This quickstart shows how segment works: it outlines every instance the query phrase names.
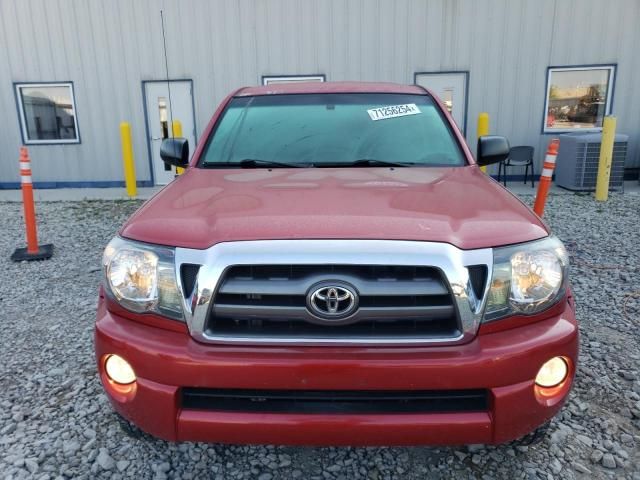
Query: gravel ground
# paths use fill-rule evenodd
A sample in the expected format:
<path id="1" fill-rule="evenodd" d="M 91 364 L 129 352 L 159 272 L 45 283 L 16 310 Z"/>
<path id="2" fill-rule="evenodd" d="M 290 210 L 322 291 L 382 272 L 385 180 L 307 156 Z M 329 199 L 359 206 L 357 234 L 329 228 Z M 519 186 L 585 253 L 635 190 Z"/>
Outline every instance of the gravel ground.
<path id="1" fill-rule="evenodd" d="M 519 446 L 442 448 L 311 448 L 223 446 L 192 443 L 178 445 L 152 439 L 127 437 L 120 428 L 95 373 L 92 336 L 101 250 L 122 222 L 139 206 L 137 202 L 38 203 L 41 243 L 54 242 L 56 249 L 52 261 L 15 264 L 8 259 L 14 248 L 24 245 L 20 204 L 0 203 L 0 352 L 0 474 L 8 478 L 256 478 L 262 480 L 281 478 L 353 479 L 424 478 L 640 478 L 640 306 L 640 195 L 614 195 L 607 204 L 596 204 L 589 195 L 561 195 L 550 198 L 546 218 L 571 251 L 573 283 L 582 327 L 580 363 L 576 386 L 567 406 L 551 425 L 548 435 L 542 443 L 528 447 Z"/>

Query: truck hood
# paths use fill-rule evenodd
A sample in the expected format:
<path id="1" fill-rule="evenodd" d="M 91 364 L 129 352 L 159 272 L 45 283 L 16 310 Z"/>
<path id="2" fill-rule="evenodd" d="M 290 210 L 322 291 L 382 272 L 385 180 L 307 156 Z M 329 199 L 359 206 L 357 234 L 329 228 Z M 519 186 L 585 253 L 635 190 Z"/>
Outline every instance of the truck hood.
<path id="1" fill-rule="evenodd" d="M 388 239 L 445 242 L 463 249 L 485 248 L 528 241 L 548 236 L 548 230 L 538 217 L 516 198 L 474 166 L 448 168 L 430 167 L 394 168 L 236 169 L 230 170 L 190 168 L 141 207 L 121 229 L 120 236 L 144 242 L 198 249 L 204 249 L 221 242 L 249 240 L 284 239 Z"/>

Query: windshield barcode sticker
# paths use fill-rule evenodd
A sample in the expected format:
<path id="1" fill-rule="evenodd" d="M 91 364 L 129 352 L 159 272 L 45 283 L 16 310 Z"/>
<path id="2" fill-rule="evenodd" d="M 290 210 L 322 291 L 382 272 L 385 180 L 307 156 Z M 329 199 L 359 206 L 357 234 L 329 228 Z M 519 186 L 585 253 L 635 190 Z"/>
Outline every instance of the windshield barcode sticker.
<path id="1" fill-rule="evenodd" d="M 413 104 L 409 104 L 390 106 L 382 107 L 366 110 L 372 120 L 374 121 L 410 115 L 420 114 L 421 112 L 416 105 L 412 103 Z"/>

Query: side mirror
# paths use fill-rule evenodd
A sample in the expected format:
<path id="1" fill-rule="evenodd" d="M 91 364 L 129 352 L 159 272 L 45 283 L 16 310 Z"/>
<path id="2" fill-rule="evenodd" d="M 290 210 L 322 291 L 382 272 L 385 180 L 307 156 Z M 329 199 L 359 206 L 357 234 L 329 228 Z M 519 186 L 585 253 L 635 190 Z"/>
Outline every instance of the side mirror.
<path id="1" fill-rule="evenodd" d="M 188 166 L 189 158 L 189 153 L 188 140 L 185 138 L 164 138 L 161 144 L 160 151 L 160 155 L 163 161 L 174 166 L 184 168 Z"/>
<path id="2" fill-rule="evenodd" d="M 491 136 L 482 136 L 478 138 L 477 153 L 477 164 L 480 166 L 488 165 L 500 162 L 508 158 L 510 149 L 508 140 L 505 137 L 489 135 Z"/>

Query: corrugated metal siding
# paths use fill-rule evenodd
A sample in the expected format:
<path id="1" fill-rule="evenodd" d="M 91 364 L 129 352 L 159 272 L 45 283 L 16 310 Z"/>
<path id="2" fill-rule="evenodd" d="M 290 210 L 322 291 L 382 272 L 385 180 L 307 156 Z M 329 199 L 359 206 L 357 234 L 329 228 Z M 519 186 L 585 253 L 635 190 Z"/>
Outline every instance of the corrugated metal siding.
<path id="1" fill-rule="evenodd" d="M 17 153 L 21 140 L 12 82 L 27 81 L 74 81 L 81 145 L 31 146 L 35 181 L 122 181 L 118 123 L 123 120 L 132 122 L 138 180 L 150 180 L 141 81 L 165 78 L 159 10 L 165 11 L 170 77 L 193 79 L 198 136 L 218 103 L 234 87 L 259 83 L 262 75 L 325 73 L 328 80 L 375 80 L 412 83 L 415 71 L 470 71 L 467 139 L 474 146 L 478 112 L 490 112 L 492 133 L 507 135 L 513 145 L 528 144 L 536 147 L 538 168 L 550 136 L 541 134 L 547 66 L 617 63 L 613 112 L 618 118 L 618 131 L 630 135 L 628 167 L 640 167 L 640 94 L 634 80 L 640 77 L 640 58 L 636 50 L 640 37 L 636 24 L 640 14 L 640 1 L 620 0 L 608 5 L 596 0 L 400 0 L 392 2 L 381 0 L 228 0 L 152 1 L 1 0 L 0 5 L 0 108 L 6 114 L 0 133 L 0 183 L 18 182 Z"/>

